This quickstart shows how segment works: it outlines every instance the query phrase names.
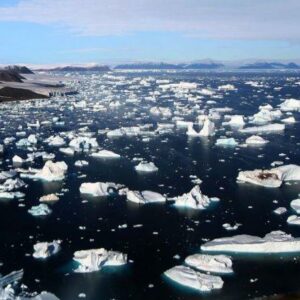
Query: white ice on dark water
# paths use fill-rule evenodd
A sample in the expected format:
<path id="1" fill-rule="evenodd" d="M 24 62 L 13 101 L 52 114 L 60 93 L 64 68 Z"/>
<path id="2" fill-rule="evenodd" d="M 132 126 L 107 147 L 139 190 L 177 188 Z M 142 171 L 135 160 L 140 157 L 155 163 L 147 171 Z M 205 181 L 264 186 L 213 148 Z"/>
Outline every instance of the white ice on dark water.
<path id="1" fill-rule="evenodd" d="M 215 255 L 199 254 L 195 254 L 190 256 L 189 256 L 185 259 L 185 263 L 191 267 L 192 267 L 198 270 L 203 271 L 217 273 L 224 274 L 233 273 L 232 265 L 232 261 L 230 257 L 225 255 Z"/>
<path id="2" fill-rule="evenodd" d="M 205 209 L 212 203 L 210 202 L 214 202 L 218 199 L 214 198 L 210 198 L 207 196 L 202 194 L 201 190 L 199 185 L 194 186 L 191 191 L 180 196 L 173 198 L 170 199 L 175 201 L 173 206 L 182 207 L 186 207 L 194 209 Z"/>
<path id="3" fill-rule="evenodd" d="M 263 238 L 244 234 L 231 237 L 218 238 L 206 243 L 201 246 L 201 250 L 206 251 L 220 251 L 238 253 L 271 253 L 300 252 L 300 238 L 295 238 L 288 234 L 282 231 L 272 231 Z"/>
<path id="4" fill-rule="evenodd" d="M 144 161 L 140 162 L 136 167 L 135 165 L 135 170 L 139 172 L 154 172 L 158 171 L 158 169 L 154 163 L 152 162 L 142 162 Z"/>
<path id="5" fill-rule="evenodd" d="M 60 246 L 61 242 L 60 240 L 55 240 L 52 242 L 39 242 L 37 243 L 33 246 L 34 250 L 33 257 L 39 259 L 45 259 L 55 254 L 60 250 Z"/>
<path id="6" fill-rule="evenodd" d="M 110 182 L 97 182 L 93 183 L 82 183 L 80 187 L 80 193 L 83 194 L 90 195 L 94 197 L 101 197 L 108 196 L 123 187 L 122 185 Z"/>
<path id="7" fill-rule="evenodd" d="M 162 195 L 159 193 L 151 191 L 133 191 L 130 190 L 126 191 L 126 197 L 128 201 L 133 202 L 139 204 L 155 203 L 164 202 L 166 201 L 166 197 Z"/>
<path id="8" fill-rule="evenodd" d="M 204 292 L 208 292 L 217 289 L 221 289 L 223 286 L 223 281 L 220 276 L 209 275 L 196 271 L 190 267 L 178 265 L 164 272 L 164 275 L 179 284 L 184 286 L 198 290 Z"/>
<path id="9" fill-rule="evenodd" d="M 240 171 L 238 175 L 237 180 L 267 187 L 273 188 L 280 187 L 284 181 L 300 181 L 300 166 L 291 164 L 289 165 L 280 166 L 269 170 L 263 170 L 259 169 L 251 171 Z"/>
<path id="10" fill-rule="evenodd" d="M 98 271 L 107 266 L 119 266 L 123 265 L 127 263 L 127 255 L 120 252 L 107 250 L 103 248 L 93 249 L 76 251 L 72 259 L 78 263 L 78 268 L 74 271 L 81 273 L 86 273 Z"/>

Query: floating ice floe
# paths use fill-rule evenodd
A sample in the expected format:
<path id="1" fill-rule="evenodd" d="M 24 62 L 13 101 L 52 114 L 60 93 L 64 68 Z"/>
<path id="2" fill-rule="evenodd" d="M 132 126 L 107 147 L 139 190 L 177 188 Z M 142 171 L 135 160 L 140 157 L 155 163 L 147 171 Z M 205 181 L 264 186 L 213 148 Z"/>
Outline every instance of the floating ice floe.
<path id="1" fill-rule="evenodd" d="M 238 144 L 238 142 L 233 138 L 219 138 L 218 140 L 217 138 L 216 145 L 219 146 L 237 146 Z"/>
<path id="2" fill-rule="evenodd" d="M 292 215 L 288 217 L 287 222 L 288 224 L 295 225 L 300 225 L 300 217 L 296 215 Z"/>
<path id="3" fill-rule="evenodd" d="M 60 250 L 60 246 L 61 242 L 60 240 L 55 240 L 52 242 L 40 242 L 36 243 L 33 247 L 34 249 L 33 257 L 36 258 L 41 259 L 45 259 L 55 254 Z"/>
<path id="4" fill-rule="evenodd" d="M 173 198 L 169 199 L 174 201 L 174 206 L 181 207 L 186 207 L 194 209 L 206 209 L 211 203 L 220 200 L 217 198 L 210 198 L 207 196 L 202 194 L 201 190 L 199 185 L 194 186 L 191 191 L 180 196 Z"/>
<path id="5" fill-rule="evenodd" d="M 248 127 L 241 129 L 240 128 L 240 132 L 245 133 L 249 133 L 266 132 L 279 132 L 285 130 L 285 126 L 284 124 L 274 123 L 275 124 L 271 124 L 259 126 Z"/>
<path id="6" fill-rule="evenodd" d="M 196 271 L 190 267 L 178 265 L 164 272 L 164 275 L 181 285 L 198 290 L 202 292 L 206 292 L 211 291 L 217 289 L 221 289 L 223 286 L 223 280 L 218 276 L 204 274 Z"/>
<path id="7" fill-rule="evenodd" d="M 49 195 L 45 195 L 41 197 L 40 197 L 39 201 L 42 202 L 54 202 L 59 200 L 59 197 L 54 194 L 47 194 Z"/>
<path id="8" fill-rule="evenodd" d="M 118 158 L 122 157 L 118 154 L 112 151 L 106 150 L 101 150 L 97 152 L 91 154 L 92 157 L 97 158 Z"/>
<path id="9" fill-rule="evenodd" d="M 296 199 L 292 201 L 291 201 L 290 205 L 293 210 L 295 210 L 297 214 L 300 214 L 300 199 Z"/>
<path id="10" fill-rule="evenodd" d="M 246 139 L 246 144 L 249 145 L 263 145 L 269 142 L 269 141 L 264 139 L 264 138 L 261 137 L 256 135 L 252 135 L 252 136 Z"/>
<path id="11" fill-rule="evenodd" d="M 227 85 L 222 85 L 218 87 L 218 90 L 225 91 L 233 91 L 237 90 L 234 85 L 230 84 L 225 84 Z"/>
<path id="12" fill-rule="evenodd" d="M 173 116 L 172 115 L 172 113 L 170 109 L 171 108 L 164 107 L 153 107 L 150 109 L 150 113 L 156 116 L 169 117 Z"/>
<path id="13" fill-rule="evenodd" d="M 89 162 L 85 160 L 79 160 L 75 162 L 74 165 L 74 166 L 78 167 L 82 167 L 90 165 L 89 164 Z"/>
<path id="14" fill-rule="evenodd" d="M 52 213 L 52 211 L 47 204 L 46 204 L 43 203 L 36 206 L 32 206 L 29 210 L 28 208 L 28 213 L 29 213 L 33 216 L 44 216 L 48 215 Z"/>
<path id="15" fill-rule="evenodd" d="M 46 139 L 45 142 L 46 144 L 47 142 L 49 146 L 60 147 L 64 145 L 65 145 L 65 140 L 61 137 L 57 135 L 58 136 L 52 136 Z"/>
<path id="16" fill-rule="evenodd" d="M 64 147 L 66 148 L 59 148 L 59 151 L 64 154 L 68 155 L 73 156 L 75 153 L 74 149 L 73 149 L 69 147 Z"/>
<path id="17" fill-rule="evenodd" d="M 151 191 L 127 191 L 126 194 L 127 200 L 135 203 L 142 204 L 152 203 L 165 202 L 167 198 L 159 193 Z"/>
<path id="18" fill-rule="evenodd" d="M 279 215 L 283 214 L 287 212 L 287 209 L 284 207 L 279 207 L 276 209 L 272 211 L 276 214 Z"/>
<path id="19" fill-rule="evenodd" d="M 229 256 L 221 255 L 217 255 L 197 254 L 193 254 L 195 255 L 188 256 L 185 260 L 185 264 L 198 270 L 202 271 L 225 274 L 232 273 L 233 273 L 232 265 L 232 261 L 230 257 Z"/>
<path id="20" fill-rule="evenodd" d="M 77 262 L 79 265 L 75 272 L 84 273 L 99 271 L 104 267 L 109 266 L 119 266 L 127 264 L 127 255 L 120 252 L 114 251 L 109 251 L 103 248 L 98 249 L 82 250 L 74 252 L 73 260 Z"/>
<path id="21" fill-rule="evenodd" d="M 226 252 L 247 253 L 271 253 L 300 252 L 300 238 L 295 238 L 288 234 L 282 231 L 272 231 L 262 238 L 260 237 L 248 235 L 238 235 L 231 237 L 218 238 L 206 243 L 201 246 L 201 250 L 206 251 L 222 251 Z"/>
<path id="22" fill-rule="evenodd" d="M 244 116 L 242 115 L 234 115 L 230 116 L 230 121 L 225 124 L 228 125 L 235 127 L 240 127 L 244 126 L 245 122 L 244 120 Z"/>
<path id="23" fill-rule="evenodd" d="M 64 180 L 68 167 L 65 162 L 57 162 L 47 161 L 42 169 L 38 170 L 31 169 L 26 173 L 22 173 L 20 176 L 24 178 L 41 179 L 39 180 L 50 181 L 60 181 Z"/>
<path id="24" fill-rule="evenodd" d="M 9 178 L 2 184 L 0 184 L 0 192 L 10 192 L 15 191 L 24 187 L 26 187 L 26 183 L 22 180 L 18 178 L 15 179 Z"/>
<path id="25" fill-rule="evenodd" d="M 281 121 L 288 124 L 292 124 L 296 122 L 295 118 L 293 117 L 290 117 L 286 118 L 281 120 Z"/>
<path id="26" fill-rule="evenodd" d="M 294 99 L 288 99 L 284 101 L 284 102 L 280 104 L 280 109 L 283 111 L 299 111 L 300 109 L 300 100 Z"/>
<path id="27" fill-rule="evenodd" d="M 90 195 L 94 197 L 103 197 L 108 196 L 114 193 L 124 186 L 122 185 L 110 182 L 96 182 L 94 183 L 82 183 L 80 187 L 80 193 L 83 194 Z"/>
<path id="28" fill-rule="evenodd" d="M 279 166 L 279 167 L 268 170 L 257 169 L 252 171 L 240 171 L 238 175 L 237 180 L 267 187 L 271 187 L 273 188 L 280 187 L 284 181 L 296 181 L 300 180 L 300 166 L 291 164 L 289 165 Z"/>
<path id="29" fill-rule="evenodd" d="M 23 164 L 25 160 L 20 157 L 21 156 L 15 155 L 14 155 L 12 159 L 13 164 L 15 164 L 19 165 Z"/>
<path id="30" fill-rule="evenodd" d="M 72 139 L 69 144 L 69 147 L 73 148 L 77 152 L 85 150 L 94 149 L 99 147 L 98 143 L 96 139 L 97 138 L 83 137 L 78 137 L 73 139 Z"/>
<path id="31" fill-rule="evenodd" d="M 154 172 L 158 171 L 158 169 L 153 162 L 140 162 L 136 167 L 135 165 L 135 170 L 139 172 Z"/>

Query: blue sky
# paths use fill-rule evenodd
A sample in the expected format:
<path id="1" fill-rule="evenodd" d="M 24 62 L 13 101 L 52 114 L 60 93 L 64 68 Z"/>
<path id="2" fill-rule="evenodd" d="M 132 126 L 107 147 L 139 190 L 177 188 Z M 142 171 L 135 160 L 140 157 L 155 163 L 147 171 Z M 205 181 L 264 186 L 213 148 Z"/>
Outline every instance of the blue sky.
<path id="1" fill-rule="evenodd" d="M 0 49 L 0 64 L 22 63 L 37 64 L 72 63 L 84 63 L 88 62 L 113 63 L 132 61 L 168 61 L 173 62 L 199 60 L 208 58 L 220 60 L 269 59 L 292 60 L 300 58 L 300 19 L 298 15 L 300 10 L 300 1 L 295 0 L 157 0 L 19 0 L 0 0 L 0 34 L 2 43 Z"/>

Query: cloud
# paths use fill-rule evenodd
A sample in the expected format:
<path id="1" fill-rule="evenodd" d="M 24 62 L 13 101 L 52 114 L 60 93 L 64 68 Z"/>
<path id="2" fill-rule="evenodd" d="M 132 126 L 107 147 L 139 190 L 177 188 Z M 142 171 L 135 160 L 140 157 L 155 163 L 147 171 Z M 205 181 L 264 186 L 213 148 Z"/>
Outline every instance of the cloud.
<path id="1" fill-rule="evenodd" d="M 123 35 L 141 32 L 171 32 L 180 33 L 190 37 L 205 39 L 260 39 L 283 40 L 300 40 L 300 19 L 298 15 L 300 8 L 300 0 L 20 0 L 16 5 L 0 7 L 0 21 L 14 21 L 29 22 L 66 28 L 74 35 L 101 36 Z"/>

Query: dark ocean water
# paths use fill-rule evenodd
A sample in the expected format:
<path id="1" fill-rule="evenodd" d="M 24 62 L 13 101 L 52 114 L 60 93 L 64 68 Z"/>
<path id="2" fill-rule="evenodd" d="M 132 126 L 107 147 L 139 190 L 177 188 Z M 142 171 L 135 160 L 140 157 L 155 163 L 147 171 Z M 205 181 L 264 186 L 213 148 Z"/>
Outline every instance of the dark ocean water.
<path id="1" fill-rule="evenodd" d="M 199 252 L 203 240 L 244 233 L 262 236 L 273 230 L 282 230 L 300 238 L 300 227 L 286 224 L 287 216 L 293 214 L 288 204 L 300 194 L 300 183 L 285 184 L 280 188 L 271 189 L 235 182 L 238 171 L 259 168 L 269 168 L 273 161 L 280 160 L 290 163 L 300 164 L 300 124 L 287 125 L 285 132 L 265 135 L 270 142 L 265 147 L 229 148 L 215 147 L 215 141 L 220 135 L 232 136 L 242 143 L 248 136 L 221 125 L 221 121 L 216 121 L 218 130 L 214 138 L 188 138 L 183 130 L 175 130 L 169 134 L 151 137 L 149 142 L 143 142 L 141 137 L 125 137 L 109 139 L 104 135 L 96 134 L 100 147 L 117 152 L 122 156 L 120 160 L 96 160 L 83 153 L 69 157 L 39 141 L 38 148 L 56 154 L 56 161 L 64 160 L 70 167 L 65 181 L 60 183 L 47 183 L 29 180 L 23 207 L 18 207 L 18 200 L 0 201 L 0 261 L 4 264 L 0 269 L 2 274 L 21 268 L 25 271 L 24 282 L 32 290 L 48 290 L 63 300 L 78 299 L 78 294 L 85 293 L 87 299 L 180 299 L 184 300 L 201 299 L 250 299 L 259 296 L 299 291 L 300 269 L 300 255 L 233 255 L 234 275 L 223 276 L 224 286 L 220 291 L 204 294 L 181 287 L 165 279 L 161 274 L 166 270 L 183 262 L 186 256 Z M 54 133 L 82 128 L 84 123 L 92 121 L 88 126 L 93 133 L 100 129 L 148 123 L 156 124 L 158 119 L 150 116 L 148 112 L 153 103 L 126 104 L 117 109 L 100 112 L 81 109 L 69 110 L 68 98 L 33 102 L 0 106 L 0 142 L 4 137 L 15 136 L 19 125 L 23 125 L 27 134 L 36 133 L 41 141 Z M 238 89 L 224 94 L 223 99 L 216 99 L 217 105 L 205 105 L 205 96 L 200 108 L 223 107 L 227 106 L 234 109 L 232 114 L 243 114 L 249 116 L 257 112 L 259 105 L 269 103 L 275 107 L 284 99 L 293 98 L 300 99 L 300 86 L 295 84 L 300 78 L 297 74 L 234 74 L 202 74 L 194 73 L 118 74 L 127 78 L 150 77 L 169 79 L 173 82 L 186 81 L 202 83 L 203 87 L 215 88 L 222 84 L 233 84 Z M 104 199 L 89 199 L 86 203 L 78 191 L 82 182 L 110 181 L 123 184 L 133 190 L 151 190 L 174 196 L 187 192 L 194 186 L 189 175 L 196 175 L 202 180 L 201 189 L 205 195 L 219 197 L 221 201 L 202 211 L 175 208 L 167 204 L 160 204 L 140 206 L 127 202 L 125 198 L 114 196 Z M 73 274 L 72 256 L 74 251 L 100 247 L 125 252 L 133 262 L 123 267 L 107 268 L 95 273 L 83 274 Z M 40 196 L 54 192 L 61 192 L 61 188 L 67 189 L 58 202 L 52 205 L 53 213 L 46 217 L 36 218 L 27 213 L 28 208 L 39 203 Z M 81 81 L 79 99 L 86 97 L 88 101 L 102 101 L 106 87 L 104 81 L 91 83 L 91 75 L 79 75 Z M 44 261 L 32 259 L 33 244 L 39 241 L 49 241 L 60 238 L 63 242 L 60 253 Z M 135 156 L 155 163 L 159 169 L 158 173 L 143 175 L 136 174 L 132 160 Z M 26 122 L 49 120 L 56 115 L 65 121 L 66 126 L 49 126 L 38 129 L 26 129 Z M 1 170 L 9 169 L 13 155 L 18 154 L 24 157 L 28 150 L 7 146 L 2 161 Z M 133 90 L 138 99 L 157 88 L 153 85 Z M 124 86 L 114 87 L 113 93 L 121 101 L 127 97 Z M 226 231 L 221 224 L 235 222 L 243 224 L 237 231 Z M 161 98 L 159 104 L 172 107 L 174 94 Z M 89 160 L 90 166 L 80 169 L 74 167 L 74 162 L 79 159 Z M 272 211 L 279 206 L 288 207 L 288 213 L 278 217 Z M 254 88 L 244 83 L 249 80 L 259 80 L 265 87 Z M 196 112 L 184 118 L 192 121 L 197 116 Z M 117 229 L 121 224 L 128 224 L 128 229 Z M 41 167 L 43 163 L 38 161 L 32 166 Z M 131 118 L 125 116 L 127 112 L 134 112 Z M 136 224 L 144 224 L 139 228 L 132 228 Z M 79 226 L 85 226 L 87 230 L 79 230 Z M 298 122 L 299 113 L 293 113 Z M 287 157 L 280 157 L 279 153 L 285 153 Z M 87 178 L 77 178 L 84 173 Z M 178 254 L 180 259 L 172 258 Z M 258 279 L 254 283 L 249 279 Z M 282 86 L 281 90 L 273 89 Z"/>

